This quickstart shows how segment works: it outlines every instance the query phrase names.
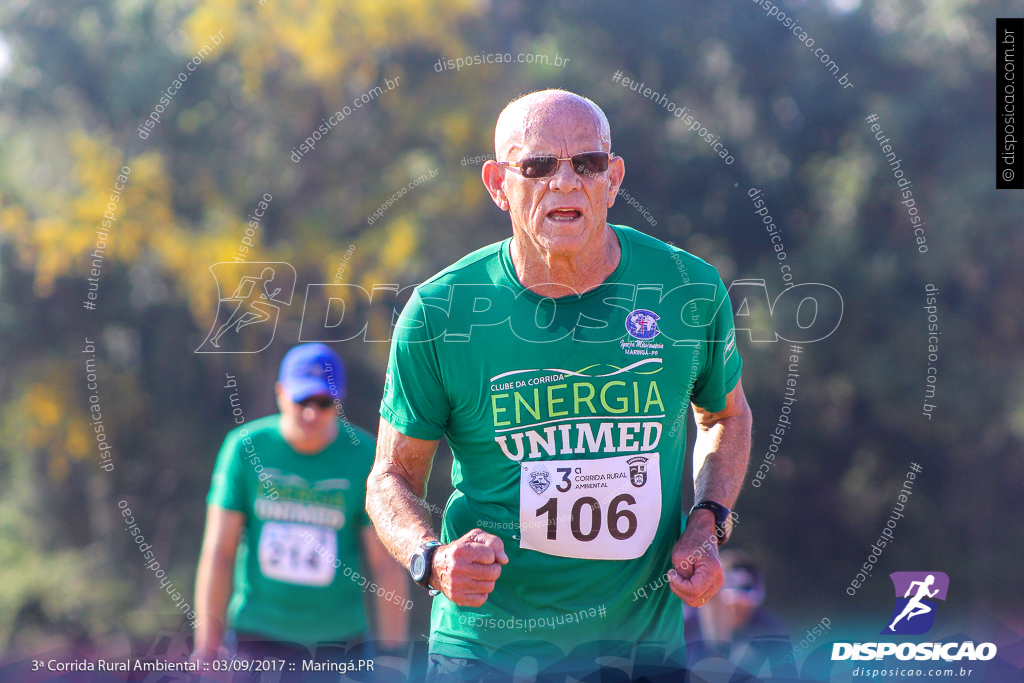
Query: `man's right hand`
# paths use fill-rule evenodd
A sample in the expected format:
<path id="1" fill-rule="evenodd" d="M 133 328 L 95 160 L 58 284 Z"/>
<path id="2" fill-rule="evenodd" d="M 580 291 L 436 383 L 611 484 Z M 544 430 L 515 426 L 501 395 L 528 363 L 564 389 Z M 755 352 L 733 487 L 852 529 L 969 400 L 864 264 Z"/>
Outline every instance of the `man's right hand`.
<path id="1" fill-rule="evenodd" d="M 438 548 L 433 557 L 433 570 L 431 586 L 441 591 L 457 605 L 465 607 L 480 607 L 485 603 L 501 572 L 501 566 L 508 563 L 502 540 L 496 536 L 478 529 L 474 529 L 453 542 Z"/>

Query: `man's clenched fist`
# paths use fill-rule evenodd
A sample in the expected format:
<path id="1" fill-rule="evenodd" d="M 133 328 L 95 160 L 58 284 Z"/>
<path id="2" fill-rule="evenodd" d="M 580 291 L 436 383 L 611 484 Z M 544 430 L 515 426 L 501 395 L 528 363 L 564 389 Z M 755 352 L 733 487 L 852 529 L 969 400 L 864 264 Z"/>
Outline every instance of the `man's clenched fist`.
<path id="1" fill-rule="evenodd" d="M 485 603 L 501 572 L 501 565 L 509 563 L 500 538 L 479 529 L 473 529 L 462 537 L 437 549 L 433 557 L 433 571 L 430 585 L 434 588 L 440 590 L 457 605 L 467 607 L 479 607 Z"/>

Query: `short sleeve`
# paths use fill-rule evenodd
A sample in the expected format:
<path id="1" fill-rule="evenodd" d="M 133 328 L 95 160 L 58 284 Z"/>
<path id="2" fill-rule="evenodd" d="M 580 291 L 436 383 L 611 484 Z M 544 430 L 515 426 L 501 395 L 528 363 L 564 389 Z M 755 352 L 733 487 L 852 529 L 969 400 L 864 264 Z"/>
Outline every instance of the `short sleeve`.
<path id="1" fill-rule="evenodd" d="M 225 440 L 217 457 L 209 493 L 206 502 L 211 505 L 216 505 L 222 508 L 247 513 L 250 507 L 250 502 L 247 497 L 240 451 L 241 440 L 237 432 L 231 432 Z"/>
<path id="2" fill-rule="evenodd" d="M 710 322 L 706 327 L 706 347 L 705 362 L 694 388 L 692 403 L 708 412 L 719 412 L 725 408 L 727 394 L 734 389 L 740 378 L 742 362 L 736 343 L 733 313 L 730 299 L 723 282 L 719 278 Z"/>
<path id="3" fill-rule="evenodd" d="M 422 287 L 416 289 L 403 311 L 396 326 L 390 353 L 383 397 L 380 410 L 381 416 L 398 431 L 407 436 L 427 440 L 439 440 L 446 431 L 451 409 L 449 399 L 444 387 L 429 313 L 434 307 L 425 302 Z"/>

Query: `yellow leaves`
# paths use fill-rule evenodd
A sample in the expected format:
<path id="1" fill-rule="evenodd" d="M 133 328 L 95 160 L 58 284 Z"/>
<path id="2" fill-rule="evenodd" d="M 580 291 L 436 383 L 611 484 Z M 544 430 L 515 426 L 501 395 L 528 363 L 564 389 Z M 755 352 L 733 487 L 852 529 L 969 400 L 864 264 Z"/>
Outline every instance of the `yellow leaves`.
<path id="1" fill-rule="evenodd" d="M 360 279 L 360 285 L 370 292 L 374 284 L 401 282 L 399 276 L 405 271 L 409 260 L 415 254 L 418 243 L 418 228 L 409 215 L 403 215 L 390 222 L 384 230 L 383 235 L 379 236 L 373 232 L 366 233 L 366 239 L 360 241 L 376 258 L 376 265 L 369 267 Z M 374 245 L 367 244 L 372 241 Z"/>
<path id="2" fill-rule="evenodd" d="M 14 243 L 23 263 L 35 265 L 35 291 L 41 295 L 50 294 L 55 279 L 67 274 L 86 260 L 85 253 L 99 249 L 102 258 L 113 258 L 117 253 L 129 257 L 133 255 L 131 232 L 119 234 L 116 249 L 111 236 L 126 211 L 124 203 L 127 197 L 123 190 L 115 190 L 122 162 L 120 151 L 115 149 L 108 140 L 92 138 L 79 130 L 68 135 L 68 150 L 71 156 L 67 182 L 70 191 L 48 193 L 35 200 L 23 199 L 20 204 L 7 205 L 6 199 L 0 217 L 0 232 Z"/>
<path id="3" fill-rule="evenodd" d="M 152 150 L 127 161 L 108 139 L 77 131 L 67 136 L 71 162 L 60 184 L 68 189 L 44 194 L 45 199 L 0 197 L 0 235 L 14 244 L 22 264 L 35 269 L 35 292 L 42 297 L 51 293 L 57 278 L 80 275 L 84 283 L 92 268 L 99 266 L 102 291 L 102 272 L 117 263 L 132 264 L 147 252 L 177 284 L 198 321 L 209 322 L 215 296 L 207 266 L 220 261 L 231 261 L 243 236 L 246 225 L 218 194 L 212 178 L 200 181 L 199 186 L 206 188 L 204 200 L 219 210 L 208 213 L 212 218 L 201 233 L 180 226 L 173 205 L 173 188 L 161 154 Z M 255 260 L 259 255 L 251 249 L 246 259 Z"/>
<path id="4" fill-rule="evenodd" d="M 184 28 L 191 41 L 191 51 L 196 52 L 203 47 L 214 43 L 213 36 L 220 36 L 222 40 L 212 57 L 216 59 L 224 49 L 233 43 L 237 34 L 235 28 L 240 17 L 239 13 L 240 3 L 233 0 L 204 0 L 200 5 L 199 9 L 190 16 Z M 258 1 L 248 2 L 245 5 L 255 5 Z"/>
<path id="5" fill-rule="evenodd" d="M 67 419 L 67 433 L 65 441 L 65 447 L 66 451 L 71 458 L 77 460 L 85 458 L 89 454 L 92 443 L 88 438 L 91 433 L 88 422 L 84 419 L 78 416 L 69 416 Z"/>
<path id="6" fill-rule="evenodd" d="M 414 254 L 417 241 L 416 228 L 408 218 L 403 217 L 388 226 L 388 240 L 380 259 L 381 267 L 391 270 L 397 269 L 399 265 L 403 264 Z"/>
<path id="7" fill-rule="evenodd" d="M 20 205 L 7 203 L 4 196 L 0 194 L 0 234 L 11 235 L 26 234 L 29 221 L 29 218 L 24 208 Z"/>
<path id="8" fill-rule="evenodd" d="M 200 327 L 210 327 L 217 309 L 217 289 L 215 281 L 208 267 L 219 262 L 231 262 L 244 233 L 244 224 L 237 221 L 222 233 L 190 233 L 187 239 L 181 239 L 181 235 L 154 236 L 154 251 L 160 254 L 165 267 L 174 273 L 181 295 L 187 299 L 190 310 Z M 258 251 L 251 250 L 245 255 L 246 261 L 257 261 L 263 258 Z"/>
<path id="9" fill-rule="evenodd" d="M 400 284 L 407 280 L 409 261 L 415 254 L 419 242 L 417 226 L 409 216 L 399 216 L 385 227 L 369 230 L 357 241 L 352 260 L 344 271 L 342 282 L 355 282 L 368 292 L 372 292 L 375 285 Z M 373 338 L 384 339 L 388 338 L 391 321 L 390 312 L 385 313 L 384 309 L 375 308 L 370 311 L 369 330 Z M 371 344 L 369 349 L 379 364 L 386 363 L 387 345 Z M 335 263 L 340 264 L 330 270 L 328 282 L 332 282 L 344 258 L 344 253 Z M 359 254 L 358 265 L 363 274 L 357 277 L 357 269 L 353 267 L 355 254 Z"/>
<path id="10" fill-rule="evenodd" d="M 48 434 L 59 422 L 62 413 L 60 397 L 46 386 L 35 384 L 30 387 L 25 396 L 26 410 L 30 428 L 28 435 L 30 444 L 38 445 L 48 439 Z"/>
<path id="11" fill-rule="evenodd" d="M 458 204 L 469 206 L 476 206 L 486 195 L 481 189 L 482 182 L 479 174 L 477 173 L 466 177 L 460 185 L 459 190 L 460 198 Z"/>
<path id="12" fill-rule="evenodd" d="M 70 461 L 83 459 L 89 455 L 94 443 L 90 439 L 92 431 L 80 407 L 71 403 L 75 396 L 57 388 L 67 384 L 67 376 L 58 382 L 59 376 L 67 374 L 68 366 L 58 367 L 45 372 L 46 379 L 33 382 L 12 409 L 18 417 L 24 436 L 24 444 L 27 448 L 45 453 L 48 475 L 58 482 L 68 475 Z"/>
<path id="13" fill-rule="evenodd" d="M 345 50 L 339 49 L 341 41 L 333 29 L 341 24 L 343 19 L 340 7 L 328 2 L 312 3 L 314 5 L 302 16 L 296 17 L 302 24 L 290 24 L 285 27 L 287 42 L 299 48 L 299 63 L 307 79 L 314 82 L 326 83 L 342 72 L 347 62 Z"/>
<path id="14" fill-rule="evenodd" d="M 352 274 L 358 269 L 360 258 L 360 249 L 355 245 L 348 245 L 352 247 L 351 251 L 347 248 L 334 250 L 328 257 L 326 264 L 324 283 L 333 284 L 341 284 L 351 282 L 355 279 Z"/>
<path id="15" fill-rule="evenodd" d="M 267 0 L 261 5 L 259 0 L 204 0 L 187 19 L 183 28 L 196 47 L 209 43 L 209 35 L 224 28 L 225 41 L 218 49 L 233 50 L 243 71 L 243 83 L 249 97 L 258 97 L 266 73 L 283 65 L 291 74 L 320 87 L 329 103 L 342 104 L 342 87 L 347 76 L 356 75 L 367 84 L 379 78 L 381 58 L 412 44 L 448 53 L 459 51 L 463 45 L 457 34 L 459 21 L 482 12 L 482 3 L 476 0 Z"/>
<path id="16" fill-rule="evenodd" d="M 122 157 L 120 151 L 114 148 L 106 141 L 92 138 L 82 131 L 74 131 L 69 136 L 69 147 L 75 160 L 75 170 L 79 184 L 95 193 L 101 192 L 112 184 L 112 179 L 116 174 L 121 165 Z M 78 218 L 89 219 L 94 214 L 88 213 Z"/>
<path id="17" fill-rule="evenodd" d="M 35 271 L 34 292 L 41 297 L 50 295 L 58 278 L 79 278 L 83 295 L 91 269 L 100 268 L 99 297 L 125 296 L 124 289 L 103 286 L 112 269 L 137 264 L 144 256 L 172 282 L 202 327 L 208 324 L 216 308 L 216 286 L 207 268 L 214 263 L 233 260 L 246 229 L 245 210 L 224 199 L 218 188 L 219 174 L 203 178 L 199 167 L 184 187 L 176 187 L 171 169 L 156 142 L 136 158 L 127 158 L 111 134 L 75 129 L 65 137 L 41 139 L 54 150 L 36 176 L 47 179 L 41 187 L 11 187 L 6 196 L 0 195 L 0 240 L 12 244 L 21 262 Z M 308 85 L 320 90 L 329 112 L 351 104 L 352 97 L 380 83 L 384 65 L 411 45 L 454 55 L 463 52 L 458 23 L 483 11 L 479 0 L 264 0 L 202 0 L 181 25 L 191 44 L 182 49 L 183 62 L 205 46 L 212 48 L 198 69 L 209 70 L 226 57 L 235 60 L 241 73 L 243 87 L 252 95 L 259 94 L 265 75 L 272 71 L 299 84 L 288 86 L 298 91 Z M 415 254 L 418 233 L 414 217 L 396 217 L 385 231 L 375 227 L 366 258 L 371 278 L 393 278 Z M 461 146 L 473 137 L 471 115 L 456 115 L 445 122 L 445 135 Z M 390 95 L 378 104 L 406 122 L 421 115 L 413 101 Z M 200 198 L 201 217 L 192 225 L 177 214 L 178 195 Z M 265 226 L 260 226 L 245 260 L 274 259 L 260 247 Z M 387 67 L 392 78 L 401 72 L 400 59 Z M 197 125 L 198 113 L 185 118 L 186 128 Z M 277 247 L 286 256 L 294 243 Z"/>
<path id="18" fill-rule="evenodd" d="M 355 252 L 363 255 L 359 265 L 367 267 L 357 283 L 368 292 L 372 292 L 375 285 L 400 284 L 408 281 L 409 263 L 416 253 L 419 242 L 418 226 L 409 213 L 397 217 L 384 227 L 365 232 L 357 244 Z M 373 339 L 387 339 L 390 333 L 391 313 L 387 307 L 372 307 L 369 313 L 368 330 Z M 381 367 L 387 362 L 388 344 L 369 344 L 369 351 Z M 355 281 L 354 275 L 345 281 Z"/>
<path id="19" fill-rule="evenodd" d="M 443 130 L 446 141 L 452 148 L 460 149 L 467 145 L 470 141 L 475 140 L 478 136 L 478 130 L 476 121 L 469 115 L 464 112 L 451 112 L 444 117 L 443 124 Z"/>

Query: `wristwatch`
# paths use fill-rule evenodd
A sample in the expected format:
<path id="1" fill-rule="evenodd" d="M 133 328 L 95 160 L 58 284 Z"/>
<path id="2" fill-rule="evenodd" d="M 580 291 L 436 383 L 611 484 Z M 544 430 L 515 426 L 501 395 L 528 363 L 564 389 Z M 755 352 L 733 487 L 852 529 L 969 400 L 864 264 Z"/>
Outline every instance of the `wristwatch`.
<path id="1" fill-rule="evenodd" d="M 432 558 L 438 547 L 443 544 L 439 541 L 429 541 L 418 548 L 409 561 L 409 570 L 413 580 L 418 584 L 425 588 L 429 591 L 433 592 L 429 584 L 432 573 Z"/>
<path id="2" fill-rule="evenodd" d="M 732 528 L 731 511 L 724 506 L 716 502 L 709 500 L 704 500 L 694 505 L 688 514 L 692 514 L 699 509 L 705 509 L 711 511 L 715 517 L 715 532 L 717 539 L 717 545 L 721 546 L 726 542 L 731 534 Z"/>

